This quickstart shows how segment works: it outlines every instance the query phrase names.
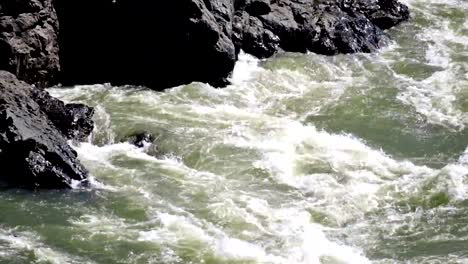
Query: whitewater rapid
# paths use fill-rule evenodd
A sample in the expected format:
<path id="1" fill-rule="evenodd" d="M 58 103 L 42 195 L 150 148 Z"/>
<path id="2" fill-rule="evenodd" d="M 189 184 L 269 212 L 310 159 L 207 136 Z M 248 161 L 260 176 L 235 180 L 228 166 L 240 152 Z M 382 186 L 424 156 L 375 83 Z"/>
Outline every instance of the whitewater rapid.
<path id="1" fill-rule="evenodd" d="M 390 46 L 375 54 L 342 55 L 331 57 L 308 54 L 282 54 L 267 60 L 259 60 L 244 53 L 237 64 L 229 87 L 219 90 L 200 82 L 173 88 L 161 93 L 141 87 L 114 87 L 107 84 L 50 89 L 51 94 L 69 102 L 84 102 L 96 108 L 96 127 L 88 143 L 72 143 L 91 174 L 93 186 L 90 190 L 76 190 L 69 194 L 37 194 L 32 198 L 20 193 L 3 193 L 0 207 L 13 216 L 0 218 L 0 263 L 9 263 L 14 259 L 44 263 L 365 263 L 468 263 L 468 227 L 468 129 L 468 2 L 460 0 L 407 1 L 413 11 L 411 21 L 389 32 L 395 40 Z M 155 143 L 139 149 L 125 141 L 129 135 L 144 131 L 155 135 Z"/>

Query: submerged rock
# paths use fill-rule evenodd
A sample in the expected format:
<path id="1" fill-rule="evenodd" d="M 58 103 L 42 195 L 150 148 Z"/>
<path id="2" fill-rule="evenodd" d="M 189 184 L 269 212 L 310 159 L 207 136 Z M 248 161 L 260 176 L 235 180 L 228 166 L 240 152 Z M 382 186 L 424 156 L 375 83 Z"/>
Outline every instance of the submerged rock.
<path id="1" fill-rule="evenodd" d="M 153 143 L 155 139 L 153 135 L 153 134 L 146 132 L 143 132 L 130 136 L 127 140 L 129 143 L 134 145 L 139 148 L 141 148 L 145 147 L 145 145 Z"/>
<path id="2" fill-rule="evenodd" d="M 0 165 L 2 169 L 0 173 L 0 180 L 12 186 L 34 189 L 41 188 L 69 188 L 77 184 L 86 185 L 88 172 L 77 159 L 77 154 L 67 143 L 67 139 L 49 118 L 47 114 L 48 108 L 41 107 L 34 99 L 35 89 L 29 85 L 16 79 L 14 75 L 4 71 L 0 71 L 0 125 Z"/>
<path id="3" fill-rule="evenodd" d="M 46 87 L 54 83 L 57 79 L 57 75 L 60 69 L 59 60 L 58 31 L 58 22 L 54 8 L 51 0 L 0 0 L 0 70 L 5 70 L 15 74 L 20 79 L 40 87 Z"/>

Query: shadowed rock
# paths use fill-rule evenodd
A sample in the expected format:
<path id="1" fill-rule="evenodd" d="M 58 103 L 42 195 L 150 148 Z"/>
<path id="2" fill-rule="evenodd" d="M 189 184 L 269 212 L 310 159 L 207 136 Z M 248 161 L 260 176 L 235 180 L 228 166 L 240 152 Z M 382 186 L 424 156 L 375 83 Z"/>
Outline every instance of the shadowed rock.
<path id="1" fill-rule="evenodd" d="M 299 52 L 309 51 L 321 54 L 332 55 L 343 53 L 371 52 L 387 44 L 388 37 L 383 31 L 409 18 L 408 8 L 395 0 L 345 0 L 337 1 L 317 0 L 313 1 L 301 0 L 271 0 L 270 12 L 260 15 L 249 10 L 249 1 L 236 12 L 236 24 L 234 28 L 237 39 L 236 43 L 238 48 L 259 57 L 264 58 L 280 50 Z"/>
<path id="2" fill-rule="evenodd" d="M 131 84 L 146 85 L 154 89 L 161 89 L 197 81 L 219 86 L 225 85 L 241 49 L 257 57 L 266 58 L 279 51 L 305 52 L 309 51 L 327 55 L 360 52 L 372 52 L 386 44 L 388 37 L 383 31 L 409 18 L 408 8 L 395 0 L 185 0 L 159 1 L 134 0 L 54 0 L 60 23 L 61 32 L 60 36 L 62 79 L 66 84 L 110 82 L 116 84 Z"/>
<path id="3" fill-rule="evenodd" d="M 47 115 L 49 119 L 61 132 L 67 139 L 71 139 L 84 142 L 94 129 L 94 123 L 92 120 L 94 113 L 94 108 L 81 104 L 66 104 L 60 100 L 51 96 L 45 90 L 33 89 L 32 92 L 32 99 L 38 103 L 42 111 Z"/>
<path id="4" fill-rule="evenodd" d="M 158 1 L 136 0 L 55 0 L 60 22 L 61 63 L 63 71 L 62 79 L 64 84 L 89 83 L 138 84 L 147 85 L 153 88 L 165 88 L 195 81 L 206 82 L 219 86 L 227 83 L 226 79 L 234 67 L 236 58 L 235 49 L 231 39 L 232 31 L 232 20 L 234 9 L 231 0 L 206 1 L 196 0 Z"/>
<path id="5" fill-rule="evenodd" d="M 2 169 L 0 173 L 0 180 L 7 183 L 11 186 L 34 189 L 41 188 L 70 188 L 74 185 L 86 185 L 88 172 L 77 159 L 77 153 L 67 144 L 67 140 L 48 117 L 41 107 L 33 98 L 34 88 L 24 82 L 18 81 L 14 75 L 4 71 L 0 71 L 0 124 L 0 165 Z"/>

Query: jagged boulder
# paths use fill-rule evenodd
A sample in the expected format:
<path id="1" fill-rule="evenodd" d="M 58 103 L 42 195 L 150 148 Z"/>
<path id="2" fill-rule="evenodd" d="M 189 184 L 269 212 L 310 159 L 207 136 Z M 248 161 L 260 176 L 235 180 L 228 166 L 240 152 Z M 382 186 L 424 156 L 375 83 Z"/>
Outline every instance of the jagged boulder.
<path id="1" fill-rule="evenodd" d="M 66 104 L 60 100 L 51 96 L 45 90 L 39 89 L 32 89 L 31 95 L 33 100 L 39 105 L 41 109 L 58 130 L 68 139 L 79 141 L 85 141 L 94 129 L 94 123 L 92 119 L 94 112 L 94 108 L 81 104 Z"/>
<path id="2" fill-rule="evenodd" d="M 34 100 L 36 89 L 25 83 L 16 79 L 15 75 L 0 70 L 0 165 L 2 169 L 0 173 L 0 181 L 15 187 L 21 187 L 33 189 L 42 188 L 70 188 L 75 185 L 86 185 L 88 172 L 77 159 L 77 154 L 67 143 L 67 139 L 47 115 L 48 107 L 43 107 Z"/>
<path id="3" fill-rule="evenodd" d="M 372 52 L 386 44 L 389 37 L 383 31 L 409 18 L 409 11 L 407 7 L 395 0 L 339 0 L 335 1 L 323 0 L 308 1 L 304 0 L 283 0 L 259 1 L 248 0 L 239 5 L 235 15 L 234 33 L 237 50 L 241 49 L 256 56 L 263 58 L 270 56 L 279 50 L 298 52 L 304 52 L 309 51 L 321 54 L 332 55 L 343 53 Z M 252 8 L 252 6 L 263 6 L 270 1 L 270 9 L 262 8 Z"/>
<path id="4" fill-rule="evenodd" d="M 60 69 L 59 58 L 58 33 L 58 22 L 54 8 L 52 4 L 52 0 L 0 0 L 0 70 L 5 70 L 15 74 L 20 79 L 40 87 L 46 87 L 57 82 L 57 75 Z"/>

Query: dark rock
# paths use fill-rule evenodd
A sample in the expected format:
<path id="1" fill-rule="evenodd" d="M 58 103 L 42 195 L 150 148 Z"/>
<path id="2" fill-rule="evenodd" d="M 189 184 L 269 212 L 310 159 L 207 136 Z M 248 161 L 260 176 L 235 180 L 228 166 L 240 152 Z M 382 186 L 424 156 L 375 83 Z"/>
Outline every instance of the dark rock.
<path id="1" fill-rule="evenodd" d="M 321 54 L 332 55 L 343 53 L 370 52 L 374 51 L 387 43 L 388 37 L 383 31 L 409 18 L 409 11 L 407 7 L 395 0 L 341 0 L 337 1 L 319 0 L 314 1 L 298 0 L 272 0 L 268 14 L 256 15 L 252 12 L 244 13 L 236 12 L 236 17 L 234 21 L 243 21 L 238 25 L 234 27 L 234 35 L 237 48 L 260 57 L 267 57 L 273 48 L 266 49 L 261 47 L 278 46 L 277 50 L 281 49 L 286 51 L 301 52 L 309 51 Z M 250 5 L 247 1 L 245 8 Z M 257 17 L 261 22 L 256 21 Z M 260 32 L 264 32 L 263 36 Z"/>
<path id="2" fill-rule="evenodd" d="M 127 141 L 131 144 L 132 144 L 138 147 L 138 148 L 142 148 L 146 146 L 145 145 L 153 143 L 155 139 L 153 135 L 151 133 L 145 132 L 141 132 L 143 133 L 138 133 L 134 135 L 129 137 Z"/>
<path id="3" fill-rule="evenodd" d="M 76 152 L 67 144 L 67 140 L 49 119 L 38 103 L 32 97 L 34 88 L 24 82 L 18 81 L 13 74 L 0 70 L 0 106 L 0 165 L 2 169 L 0 173 L 0 180 L 7 183 L 11 186 L 34 189 L 41 188 L 70 188 L 76 184 L 86 185 L 88 172 L 78 161 Z"/>
<path id="4" fill-rule="evenodd" d="M 237 10 L 244 10 L 248 2 L 248 0 L 234 0 L 234 9 Z"/>
<path id="5" fill-rule="evenodd" d="M 40 87 L 45 87 L 55 83 L 57 75 L 60 69 L 59 60 L 59 52 L 57 32 L 58 32 L 58 22 L 55 11 L 52 4 L 52 0 L 0 0 L 0 70 L 5 70 L 15 74 L 20 79 Z"/>
<path id="6" fill-rule="evenodd" d="M 259 17 L 265 28 L 270 30 L 274 34 L 278 36 L 280 40 L 280 44 L 281 48 L 287 51 L 300 52 L 305 52 L 305 41 L 304 41 L 300 25 L 296 20 L 292 8 L 288 5 L 282 5 L 274 4 L 272 7 L 272 11 L 267 15 Z M 308 12 L 308 11 L 304 9 L 304 12 Z"/>
<path id="7" fill-rule="evenodd" d="M 63 84 L 92 83 L 135 84 L 146 85 L 156 89 L 165 88 L 197 81 L 215 84 L 224 84 L 234 66 L 236 58 L 235 48 L 232 39 L 232 22 L 234 10 L 233 0 L 188 0 L 166 1 L 128 0 L 55 0 L 55 6 L 59 16 L 61 32 L 60 37 L 62 80 Z"/>
<path id="8" fill-rule="evenodd" d="M 71 139 L 79 141 L 85 141 L 88 136 L 90 135 L 94 128 L 94 124 L 92 118 L 94 114 L 94 108 L 81 104 L 66 104 L 60 100 L 51 96 L 46 91 L 38 89 L 32 89 L 32 97 L 39 105 L 42 111 L 45 112 L 50 120 L 62 133 L 67 139 Z"/>
<path id="9" fill-rule="evenodd" d="M 206 82 L 216 86 L 226 85 L 227 78 L 233 70 L 236 58 L 241 49 L 260 58 L 268 57 L 280 50 L 299 52 L 309 51 L 329 55 L 341 53 L 371 52 L 384 45 L 388 37 L 383 31 L 409 18 L 408 8 L 395 0 L 234 0 L 187 0 L 165 1 L 127 0 L 53 0 L 59 17 L 61 32 L 60 37 L 62 76 L 61 80 L 65 84 L 102 83 L 147 85 L 156 90 L 197 81 Z M 26 28 L 36 20 L 25 17 L 11 26 Z"/>
<path id="10" fill-rule="evenodd" d="M 382 29 L 388 29 L 399 24 L 400 23 L 409 19 L 410 13 L 408 7 L 404 5 L 396 0 L 369 0 L 364 2 L 363 0 L 364 4 L 361 3 L 361 9 L 364 14 L 377 26 Z"/>
<path id="11" fill-rule="evenodd" d="M 358 12 L 348 13 L 344 11 L 337 6 L 326 6 L 322 5 L 314 6 L 310 6 L 309 12 L 303 12 L 303 6 L 292 5 L 293 14 L 301 21 L 301 37 L 305 37 L 303 42 L 306 49 L 320 54 L 331 55 L 342 53 L 371 52 L 381 47 L 386 42 L 387 37 L 383 31 L 372 23 L 364 14 Z"/>
<path id="12" fill-rule="evenodd" d="M 150 1 L 142 0 L 0 0 L 0 68 L 14 73 L 21 79 L 41 87 L 56 83 L 58 73 L 63 84 L 108 83 L 146 85 L 156 90 L 197 81 L 209 83 L 219 87 L 225 85 L 241 49 L 258 57 L 265 58 L 280 50 L 299 52 L 309 51 L 328 55 L 357 52 L 371 52 L 384 45 L 388 37 L 383 31 L 409 18 L 409 8 L 395 0 L 206 0 Z"/>
<path id="13" fill-rule="evenodd" d="M 270 0 L 249 0 L 246 5 L 245 9 L 250 15 L 255 16 L 259 16 L 269 14 L 267 13 L 271 12 Z"/>
<path id="14" fill-rule="evenodd" d="M 236 32 L 233 36 L 234 42 L 236 45 L 236 47 L 242 48 L 243 51 L 247 53 L 252 54 L 260 58 L 266 58 L 271 56 L 278 51 L 280 44 L 280 40 L 278 36 L 274 34 L 269 30 L 264 28 L 262 22 L 257 18 L 249 15 L 244 12 L 243 16 L 236 16 L 234 26 Z"/>

